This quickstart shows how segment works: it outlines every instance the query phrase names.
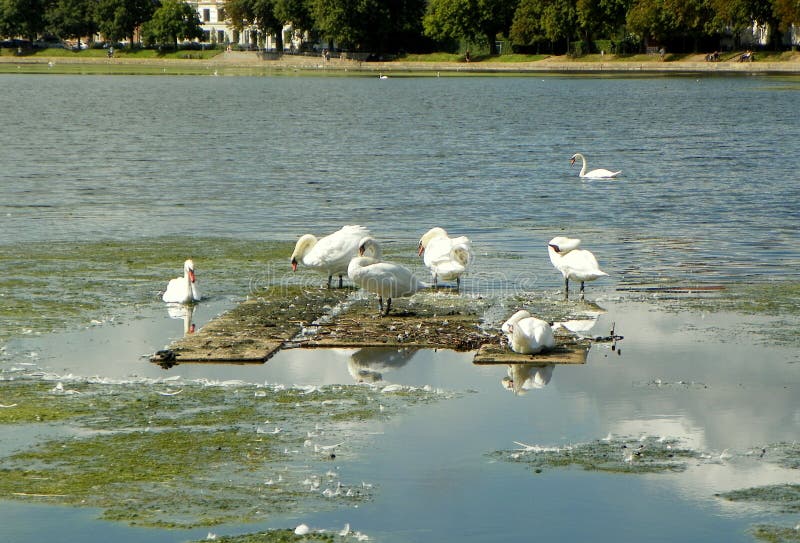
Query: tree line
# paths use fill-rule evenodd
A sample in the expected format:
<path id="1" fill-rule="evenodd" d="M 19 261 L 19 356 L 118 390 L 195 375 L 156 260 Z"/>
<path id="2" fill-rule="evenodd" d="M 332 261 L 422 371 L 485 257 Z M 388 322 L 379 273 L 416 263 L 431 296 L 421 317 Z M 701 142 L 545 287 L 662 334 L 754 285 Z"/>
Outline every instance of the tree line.
<path id="1" fill-rule="evenodd" d="M 800 22 L 800 0 L 225 0 L 223 13 L 230 26 L 238 31 L 255 26 L 261 36 L 274 35 L 277 49 L 283 50 L 283 28 L 288 22 L 310 42 L 325 41 L 345 50 L 378 53 L 456 51 L 465 44 L 483 48 L 491 54 L 497 53 L 496 43 L 501 40 L 510 44 L 514 51 L 532 53 L 590 52 L 601 47 L 615 53 L 638 52 L 646 42 L 668 47 L 673 52 L 720 48 L 720 41 L 728 36 L 736 47 L 738 37 L 756 25 L 768 29 L 769 49 L 781 50 L 786 32 Z M 204 38 L 196 8 L 181 0 L 0 0 L 0 36 L 23 36 L 32 39 L 45 35 L 76 40 L 99 33 L 109 42 L 133 41 L 138 29 L 145 44 L 176 44 L 180 41 Z"/>

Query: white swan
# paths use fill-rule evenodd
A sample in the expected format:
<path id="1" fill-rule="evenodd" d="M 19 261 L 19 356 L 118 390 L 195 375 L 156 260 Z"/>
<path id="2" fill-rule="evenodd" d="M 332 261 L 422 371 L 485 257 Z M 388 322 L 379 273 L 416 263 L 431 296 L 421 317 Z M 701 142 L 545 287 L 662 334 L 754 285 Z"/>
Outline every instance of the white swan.
<path id="1" fill-rule="evenodd" d="M 608 274 L 599 269 L 599 265 L 594 255 L 588 250 L 579 249 L 580 239 L 559 236 L 550 240 L 548 244 L 548 251 L 552 265 L 561 272 L 565 280 L 565 300 L 569 295 L 569 279 L 581 281 L 580 292 L 581 301 L 584 299 L 584 282 L 595 280 Z"/>
<path id="2" fill-rule="evenodd" d="M 434 227 L 424 234 L 418 244 L 418 254 L 423 256 L 424 263 L 431 271 L 433 278 L 433 285 L 437 286 L 439 278 L 446 281 L 456 280 L 457 288 L 460 288 L 460 278 L 465 272 L 468 265 L 472 261 L 471 242 L 466 236 L 450 238 L 447 232 L 441 227 Z"/>
<path id="3" fill-rule="evenodd" d="M 163 301 L 169 303 L 179 303 L 186 304 L 196 302 L 202 300 L 196 284 L 196 277 L 194 271 L 194 264 L 191 259 L 187 259 L 184 263 L 184 275 L 170 280 L 165 291 L 162 296 Z"/>
<path id="4" fill-rule="evenodd" d="M 358 248 L 358 256 L 362 256 L 374 258 L 376 260 L 380 260 L 382 257 L 382 250 L 380 245 L 374 237 L 366 236 L 359 241 Z"/>
<path id="5" fill-rule="evenodd" d="M 579 174 L 579 177 L 584 178 L 598 179 L 609 178 L 614 178 L 623 172 L 617 170 L 616 172 L 605 169 L 597 169 L 587 172 L 587 161 L 583 154 L 579 153 L 575 153 L 570 159 L 570 165 L 573 166 L 577 158 L 582 159 L 582 167 Z"/>
<path id="6" fill-rule="evenodd" d="M 501 327 L 507 338 L 510 348 L 515 352 L 522 354 L 535 354 L 554 347 L 555 341 L 551 327 L 547 322 L 532 316 L 527 310 L 520 310 L 513 314 Z"/>
<path id="7" fill-rule="evenodd" d="M 348 276 L 356 285 L 363 289 L 378 295 L 379 305 L 382 316 L 388 315 L 391 307 L 392 298 L 410 296 L 427 286 L 418 280 L 411 270 L 399 264 L 388 262 L 383 262 L 371 257 L 361 256 L 352 259 L 348 267 Z M 385 297 L 387 301 L 385 312 L 383 301 Z"/>
<path id="8" fill-rule="evenodd" d="M 296 271 L 299 263 L 327 274 L 328 278 L 327 286 L 330 288 L 333 275 L 339 275 L 339 287 L 342 288 L 342 277 L 347 273 L 348 265 L 351 259 L 358 255 L 358 243 L 365 237 L 369 235 L 369 230 L 363 226 L 355 225 L 348 225 L 335 232 L 320 239 L 311 234 L 306 234 L 300 237 L 291 256 L 292 271 Z"/>

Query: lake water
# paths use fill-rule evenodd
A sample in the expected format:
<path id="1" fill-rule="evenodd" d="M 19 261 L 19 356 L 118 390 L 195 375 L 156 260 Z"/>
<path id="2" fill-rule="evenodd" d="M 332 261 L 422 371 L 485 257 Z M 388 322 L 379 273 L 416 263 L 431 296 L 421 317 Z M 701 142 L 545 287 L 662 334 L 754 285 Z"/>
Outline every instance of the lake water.
<path id="1" fill-rule="evenodd" d="M 472 366 L 470 354 L 420 351 L 398 361 L 375 355 L 368 366 L 388 382 L 469 392 L 453 399 L 416 408 L 382 428 L 371 451 L 338 467 L 352 478 L 376 482 L 376 498 L 361 507 L 210 530 L 223 535 L 302 523 L 335 530 L 346 522 L 378 541 L 750 541 L 748 526 L 763 522 L 792 525 L 796 517 L 715 499 L 715 492 L 800 480 L 797 470 L 757 459 L 757 451 L 796 441 L 800 424 L 796 328 L 798 320 L 800 164 L 800 80 L 796 77 L 390 77 L 232 77 L 2 76 L 0 155 L 0 374 L 126 378 L 234 379 L 307 384 L 353 383 L 353 352 L 286 351 L 262 366 L 178 366 L 167 372 L 142 358 L 182 334 L 183 322 L 170 318 L 157 295 L 191 252 L 206 296 L 194 316 L 199 326 L 244 297 L 258 282 L 323 281 L 310 273 L 292 274 L 287 263 L 293 241 L 302 233 L 325 234 L 345 224 L 366 224 L 394 256 L 426 275 L 413 253 L 420 235 L 435 224 L 472 238 L 477 255 L 461 296 L 502 298 L 509 312 L 521 298 L 557 315 L 600 314 L 591 335 L 606 335 L 613 325 L 624 337 L 619 354 L 607 344 L 594 344 L 585 366 L 556 366 L 545 387 L 514 395 L 501 386 L 507 367 Z M 626 475 L 567 469 L 533 470 L 497 460 L 489 453 L 518 448 L 515 442 L 549 447 L 588 442 L 610 436 L 677 438 L 706 455 L 683 473 Z M 206 537 L 209 530 L 174 531 L 136 528 L 95 520 L 96 512 L 7 501 L 0 508 L 0 540 L 30 543 L 58 534 L 66 540 L 164 542 Z M 591 305 L 560 302 L 562 279 L 549 262 L 545 244 L 553 235 L 579 236 L 611 276 L 586 286 Z M 583 182 L 568 157 L 583 152 L 590 166 L 623 170 L 621 179 Z M 724 287 L 723 294 L 688 300 L 656 289 L 664 287 Z M 741 312 L 747 302 L 781 310 Z M 1 429 L 8 451 L 15 429 Z M 725 305 L 726 292 L 738 293 L 737 304 Z"/>

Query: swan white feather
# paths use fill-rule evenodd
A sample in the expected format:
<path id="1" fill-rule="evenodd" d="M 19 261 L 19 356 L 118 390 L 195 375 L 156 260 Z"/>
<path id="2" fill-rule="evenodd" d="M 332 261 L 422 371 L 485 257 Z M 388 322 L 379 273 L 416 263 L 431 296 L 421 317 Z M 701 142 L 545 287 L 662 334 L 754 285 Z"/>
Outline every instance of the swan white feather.
<path id="1" fill-rule="evenodd" d="M 342 278 L 346 273 L 351 259 L 358 255 L 358 244 L 364 237 L 369 236 L 369 229 L 359 225 L 346 225 L 339 230 L 320 239 L 311 234 L 305 234 L 298 239 L 291 257 L 292 270 L 296 271 L 299 263 L 328 275 L 328 287 L 330 287 L 333 275 L 339 275 L 339 286 L 342 287 Z"/>
<path id="2" fill-rule="evenodd" d="M 423 262 L 431 271 L 433 278 L 433 284 L 437 286 L 439 278 L 445 281 L 455 280 L 460 288 L 460 278 L 466 271 L 467 267 L 472 260 L 471 241 L 465 236 L 450 238 L 446 230 L 440 227 L 433 227 L 421 237 L 418 247 L 418 254 L 423 256 Z"/>
<path id="3" fill-rule="evenodd" d="M 527 310 L 520 310 L 513 314 L 501 327 L 506 336 L 510 348 L 515 352 L 522 354 L 535 354 L 554 347 L 555 341 L 551 326 L 547 322 L 532 316 Z"/>
<path id="4" fill-rule="evenodd" d="M 418 280 L 411 270 L 399 264 L 388 262 L 383 262 L 371 257 L 361 256 L 352 259 L 348 268 L 348 277 L 359 287 L 370 292 L 377 294 L 382 315 L 388 315 L 391 307 L 391 300 L 394 298 L 410 296 L 427 286 Z M 385 311 L 383 302 L 385 298 L 387 302 Z"/>
<path id="5" fill-rule="evenodd" d="M 565 298 L 568 298 L 570 279 L 581 282 L 580 293 L 582 299 L 584 299 L 584 283 L 609 275 L 601 270 L 595 256 L 589 250 L 579 249 L 581 239 L 558 236 L 548 242 L 548 252 L 552 265 L 561 272 L 565 280 Z"/>
<path id="6" fill-rule="evenodd" d="M 183 276 L 169 280 L 167 287 L 162 296 L 163 301 L 169 303 L 177 303 L 186 304 L 196 302 L 202 299 L 196 284 L 196 278 L 194 264 L 192 259 L 187 259 L 184 263 L 184 272 Z"/>
<path id="7" fill-rule="evenodd" d="M 587 172 L 587 161 L 583 154 L 579 153 L 575 153 L 570 159 L 570 165 L 573 166 L 577 158 L 580 158 L 582 162 L 582 166 L 578 177 L 585 178 L 595 179 L 614 178 L 623 172 L 620 171 L 611 171 L 603 168 L 591 170 Z"/>

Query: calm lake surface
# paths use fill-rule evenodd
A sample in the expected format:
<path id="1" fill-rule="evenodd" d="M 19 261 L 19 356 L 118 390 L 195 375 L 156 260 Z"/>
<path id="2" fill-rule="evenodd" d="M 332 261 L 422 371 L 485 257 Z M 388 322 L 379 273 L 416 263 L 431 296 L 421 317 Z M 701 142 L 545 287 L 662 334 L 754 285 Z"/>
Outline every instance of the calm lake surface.
<path id="1" fill-rule="evenodd" d="M 470 353 L 419 351 L 401 359 L 375 355 L 367 365 L 389 383 L 435 387 L 467 393 L 432 405 L 418 406 L 383 427 L 370 450 L 336 468 L 378 487 L 374 501 L 352 508 L 246 525 L 187 531 L 147 529 L 96 520 L 98 512 L 4 500 L 0 507 L 0 540 L 27 543 L 59 537 L 66 541 L 174 542 L 299 524 L 334 530 L 347 523 L 376 541 L 753 541 L 747 529 L 758 522 L 794 526 L 796 515 L 719 500 L 716 493 L 771 484 L 800 482 L 798 470 L 755 460 L 758 451 L 796 440 L 800 430 L 797 285 L 800 281 L 800 152 L 800 77 L 390 77 L 220 77 L 32 76 L 2 76 L 0 161 L 0 379 L 18 376 L 211 379 L 312 385 L 354 382 L 352 352 L 286 351 L 261 366 L 178 366 L 166 372 L 143 358 L 181 335 L 184 323 L 170 317 L 157 295 L 187 256 L 194 256 L 205 297 L 193 317 L 199 326 L 247 296 L 254 284 L 295 281 L 323 284 L 319 276 L 290 273 L 291 244 L 303 233 L 327 234 L 345 224 L 366 224 L 395 257 L 427 276 L 414 252 L 419 237 L 433 225 L 471 238 L 477 255 L 461 296 L 504 298 L 497 321 L 515 309 L 515 295 L 559 305 L 562 279 L 548 261 L 546 243 L 557 234 L 580 237 L 610 276 L 587 286 L 588 305 L 570 301 L 561 312 L 598 318 L 590 335 L 606 335 L 612 327 L 625 336 L 619 353 L 607 344 L 593 344 L 586 365 L 555 367 L 546 386 L 515 395 L 502 387 L 506 366 L 473 366 Z M 627 475 L 568 469 L 545 469 L 538 475 L 522 464 L 499 462 L 489 453 L 518 448 L 516 442 L 546 447 L 588 442 L 610 436 L 675 438 L 706 456 L 681 473 Z M 721 304 L 717 295 L 685 301 L 656 288 L 714 287 L 752 295 L 754 305 L 781 308 L 753 313 Z M 585 153 L 590 166 L 624 171 L 618 180 L 584 182 L 568 161 L 573 152 Z M 12 427 L 0 427 L 0 454 L 25 446 Z M 286 266 L 259 265 L 266 252 L 285 252 Z"/>

